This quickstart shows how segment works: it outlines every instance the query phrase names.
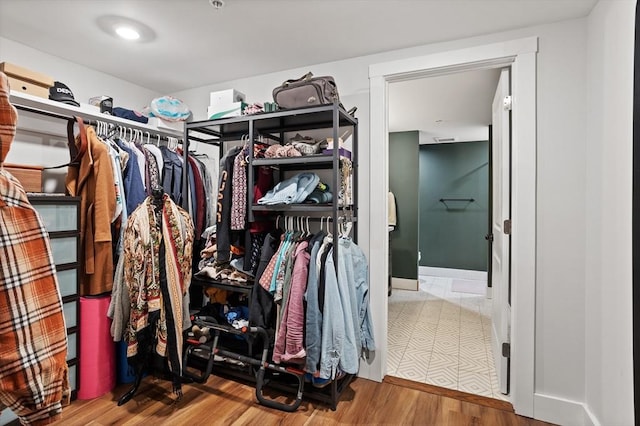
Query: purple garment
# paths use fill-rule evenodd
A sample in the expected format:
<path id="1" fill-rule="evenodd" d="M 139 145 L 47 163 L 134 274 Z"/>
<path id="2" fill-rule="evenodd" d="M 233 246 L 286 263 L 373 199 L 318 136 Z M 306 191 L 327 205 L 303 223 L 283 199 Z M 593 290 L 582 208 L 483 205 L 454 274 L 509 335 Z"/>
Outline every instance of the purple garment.
<path id="1" fill-rule="evenodd" d="M 292 276 L 290 292 L 284 310 L 274 348 L 273 357 L 274 362 L 278 363 L 282 361 L 289 362 L 303 362 L 306 355 L 304 347 L 304 326 L 305 322 L 304 313 L 304 296 L 306 289 L 310 259 L 310 255 L 307 251 L 308 244 L 307 240 L 299 243 L 294 254 L 294 266 Z"/>

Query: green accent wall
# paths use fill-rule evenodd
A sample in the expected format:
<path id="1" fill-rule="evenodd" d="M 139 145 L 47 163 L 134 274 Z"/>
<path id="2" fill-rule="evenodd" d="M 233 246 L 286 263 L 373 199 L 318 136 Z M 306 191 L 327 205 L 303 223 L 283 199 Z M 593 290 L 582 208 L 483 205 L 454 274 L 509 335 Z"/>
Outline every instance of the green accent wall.
<path id="1" fill-rule="evenodd" d="M 389 187 L 396 197 L 397 215 L 397 225 L 395 229 L 390 235 L 390 240 L 392 260 L 392 276 L 397 278 L 418 279 L 418 204 L 419 192 L 417 183 L 419 178 L 419 131 L 409 131 L 389 133 Z"/>
<path id="2" fill-rule="evenodd" d="M 419 177 L 420 195 L 419 208 L 420 212 L 419 227 L 420 231 L 419 244 L 421 255 L 420 265 L 424 266 L 483 271 L 487 271 L 488 244 L 484 237 L 488 232 L 489 196 L 489 141 L 423 145 L 419 146 Z M 473 198 L 475 202 L 454 201 L 440 202 L 440 198 Z"/>

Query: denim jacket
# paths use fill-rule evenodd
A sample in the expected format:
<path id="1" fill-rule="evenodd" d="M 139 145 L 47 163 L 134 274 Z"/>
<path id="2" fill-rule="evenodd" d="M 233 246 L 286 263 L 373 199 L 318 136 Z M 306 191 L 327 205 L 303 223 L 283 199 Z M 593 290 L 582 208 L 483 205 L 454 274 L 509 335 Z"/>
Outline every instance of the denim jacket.
<path id="1" fill-rule="evenodd" d="M 337 278 L 333 257 L 333 249 L 331 249 L 325 263 L 326 274 L 325 283 L 325 298 L 322 329 L 322 340 L 319 377 L 323 379 L 335 379 L 339 366 L 344 373 L 355 374 L 358 370 L 358 354 L 350 303 L 346 295 L 347 289 L 340 286 L 340 282 Z"/>
<path id="2" fill-rule="evenodd" d="M 369 307 L 369 291 L 368 268 L 367 260 L 361 248 L 349 239 L 340 239 L 340 246 L 339 250 L 341 263 L 340 267 L 346 272 L 348 281 L 352 283 L 355 291 L 355 296 L 354 300 L 357 306 L 357 328 L 356 335 L 360 337 L 360 348 L 370 351 L 375 350 L 375 345 L 371 315 Z"/>
<path id="3" fill-rule="evenodd" d="M 337 367 L 346 373 L 353 374 L 357 373 L 359 365 L 359 357 L 363 349 L 374 350 L 375 346 L 371 317 L 368 307 L 369 301 L 368 264 L 362 251 L 351 239 L 339 239 L 339 252 L 337 274 L 333 259 L 333 249 L 329 254 L 326 261 L 325 298 L 322 327 L 322 337 L 320 377 L 326 379 L 335 379 Z"/>

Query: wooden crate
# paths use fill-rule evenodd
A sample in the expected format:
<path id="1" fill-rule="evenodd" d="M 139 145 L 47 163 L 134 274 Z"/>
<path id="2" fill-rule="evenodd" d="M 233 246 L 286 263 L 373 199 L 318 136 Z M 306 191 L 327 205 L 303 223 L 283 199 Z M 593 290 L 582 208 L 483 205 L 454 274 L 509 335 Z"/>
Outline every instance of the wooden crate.
<path id="1" fill-rule="evenodd" d="M 22 185 L 25 191 L 27 192 L 42 193 L 42 175 L 43 167 L 39 166 L 10 164 L 5 163 L 2 167 L 14 176 Z"/>

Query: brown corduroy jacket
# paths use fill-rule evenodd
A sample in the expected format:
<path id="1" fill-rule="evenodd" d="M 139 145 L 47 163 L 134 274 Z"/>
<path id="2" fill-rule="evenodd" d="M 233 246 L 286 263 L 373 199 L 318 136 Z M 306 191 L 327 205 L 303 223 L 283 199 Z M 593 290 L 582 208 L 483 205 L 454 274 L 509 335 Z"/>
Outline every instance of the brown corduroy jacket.
<path id="1" fill-rule="evenodd" d="M 116 207 L 113 172 L 108 149 L 105 143 L 99 140 L 93 127 L 87 126 L 84 130 L 86 134 L 86 150 L 80 159 L 80 165 L 69 167 L 66 182 L 66 187 L 69 195 L 81 197 L 80 214 L 80 230 L 81 256 L 85 257 L 80 261 L 82 271 L 80 289 L 80 295 L 96 295 L 111 291 L 113 282 L 113 263 L 111 229 L 111 220 L 114 215 Z M 76 139 L 76 146 L 80 145 L 82 141 L 80 135 Z"/>

